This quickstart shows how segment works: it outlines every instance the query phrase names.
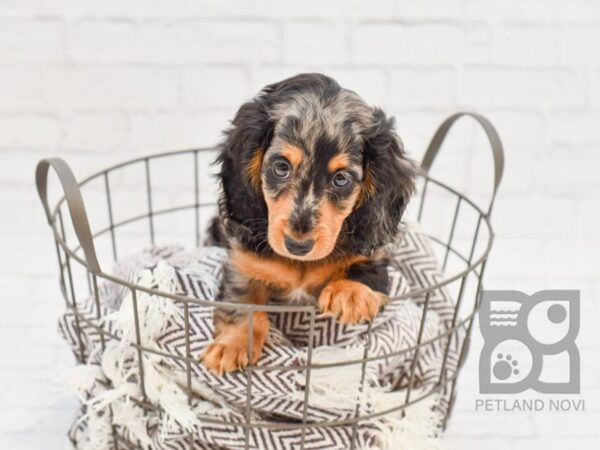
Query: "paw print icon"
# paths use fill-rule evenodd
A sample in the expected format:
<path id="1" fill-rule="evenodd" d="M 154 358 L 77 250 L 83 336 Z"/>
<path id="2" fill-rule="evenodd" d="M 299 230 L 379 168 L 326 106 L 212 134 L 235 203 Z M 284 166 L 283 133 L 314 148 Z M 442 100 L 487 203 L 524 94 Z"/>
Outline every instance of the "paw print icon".
<path id="1" fill-rule="evenodd" d="M 580 292 L 573 290 L 547 290 L 528 295 L 518 291 L 482 291 L 479 319 L 484 342 L 479 365 L 481 394 L 512 394 L 531 389 L 541 393 L 556 393 L 575 394 L 580 392 L 580 357 L 575 341 L 579 331 L 580 321 Z"/>
<path id="2" fill-rule="evenodd" d="M 512 355 L 509 354 L 504 357 L 502 353 L 497 355 L 498 361 L 494 364 L 493 368 L 493 372 L 496 378 L 500 380 L 505 380 L 509 379 L 513 375 L 519 375 L 520 371 L 518 367 L 518 361 L 512 358 Z"/>

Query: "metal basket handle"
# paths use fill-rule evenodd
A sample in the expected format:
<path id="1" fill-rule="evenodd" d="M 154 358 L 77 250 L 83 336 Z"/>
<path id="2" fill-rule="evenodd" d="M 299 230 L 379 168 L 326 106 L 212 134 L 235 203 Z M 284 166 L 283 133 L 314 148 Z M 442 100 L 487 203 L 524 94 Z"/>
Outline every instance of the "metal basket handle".
<path id="1" fill-rule="evenodd" d="M 47 217 L 48 222 L 51 226 L 55 222 L 48 204 L 47 191 L 48 172 L 51 166 L 56 173 L 62 186 L 71 217 L 72 224 L 79 242 L 84 253 L 87 264 L 90 271 L 98 275 L 102 273 L 97 257 L 88 218 L 81 193 L 79 187 L 71 169 L 65 161 L 59 158 L 41 159 L 36 168 L 36 187 Z"/>
<path id="2" fill-rule="evenodd" d="M 494 163 L 494 186 L 487 213 L 488 217 L 491 213 L 498 188 L 502 179 L 504 168 L 504 152 L 502 143 L 498 134 L 495 128 L 487 118 L 477 113 L 465 112 L 459 112 L 450 116 L 439 126 L 432 139 L 422 160 L 421 165 L 424 172 L 428 173 L 435 158 L 439 151 L 441 146 L 445 139 L 448 132 L 454 123 L 461 117 L 466 116 L 473 118 L 481 125 L 489 141 L 493 153 Z"/>

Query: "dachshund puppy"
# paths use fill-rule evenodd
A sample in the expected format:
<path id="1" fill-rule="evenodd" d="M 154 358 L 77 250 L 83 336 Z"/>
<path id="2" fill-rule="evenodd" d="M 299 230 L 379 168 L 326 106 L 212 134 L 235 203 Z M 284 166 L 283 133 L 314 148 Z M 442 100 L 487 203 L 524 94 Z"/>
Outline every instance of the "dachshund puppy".
<path id="1" fill-rule="evenodd" d="M 222 297 L 223 301 L 254 304 L 298 302 L 304 304 L 317 304 L 322 312 L 337 317 L 341 323 L 351 324 L 372 320 L 386 302 L 387 268 L 386 249 L 398 236 L 401 216 L 414 190 L 415 165 L 406 158 L 401 142 L 395 132 L 393 119 L 388 119 L 381 109 L 368 106 L 356 93 L 341 87 L 332 78 L 319 74 L 301 74 L 264 88 L 255 98 L 241 106 L 221 144 L 218 159 L 222 192 L 219 202 L 220 218 L 211 225 L 213 240 L 229 247 L 229 264 L 226 269 Z M 211 370 L 219 374 L 245 367 L 249 361 L 249 313 L 220 307 L 214 311 L 214 340 L 201 355 L 203 363 Z M 269 320 L 266 312 L 254 312 L 252 318 L 252 340 L 251 359 L 254 364 L 260 356 L 269 330 Z"/>

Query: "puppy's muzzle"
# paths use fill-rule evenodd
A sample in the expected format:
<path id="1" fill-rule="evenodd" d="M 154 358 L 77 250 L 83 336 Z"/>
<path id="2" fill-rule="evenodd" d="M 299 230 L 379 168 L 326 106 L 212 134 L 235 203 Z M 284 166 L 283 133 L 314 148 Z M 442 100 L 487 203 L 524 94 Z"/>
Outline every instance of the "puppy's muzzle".
<path id="1" fill-rule="evenodd" d="M 314 246 L 315 241 L 311 239 L 303 240 L 299 241 L 294 239 L 287 235 L 285 235 L 284 239 L 284 243 L 287 250 L 292 254 L 296 256 L 303 256 L 310 252 Z"/>

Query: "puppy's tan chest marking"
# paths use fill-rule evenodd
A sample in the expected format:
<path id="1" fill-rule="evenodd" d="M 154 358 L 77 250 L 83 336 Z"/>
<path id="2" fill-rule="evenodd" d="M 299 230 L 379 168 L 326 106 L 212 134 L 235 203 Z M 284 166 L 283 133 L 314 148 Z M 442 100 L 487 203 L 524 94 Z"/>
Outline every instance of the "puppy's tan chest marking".
<path id="1" fill-rule="evenodd" d="M 327 282 L 344 276 L 349 266 L 355 263 L 363 261 L 367 259 L 359 255 L 317 265 L 302 266 L 295 264 L 289 264 L 280 260 L 264 258 L 249 252 L 241 250 L 233 250 L 231 257 L 232 265 L 237 271 L 250 279 L 264 283 L 297 296 L 301 293 L 311 293 L 317 288 L 324 286 Z"/>
<path id="2" fill-rule="evenodd" d="M 307 304 L 314 303 L 317 297 L 315 292 L 308 291 L 303 288 L 298 288 L 292 290 L 288 292 L 284 301 L 296 304 Z"/>

